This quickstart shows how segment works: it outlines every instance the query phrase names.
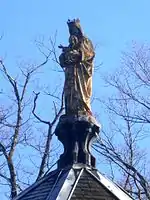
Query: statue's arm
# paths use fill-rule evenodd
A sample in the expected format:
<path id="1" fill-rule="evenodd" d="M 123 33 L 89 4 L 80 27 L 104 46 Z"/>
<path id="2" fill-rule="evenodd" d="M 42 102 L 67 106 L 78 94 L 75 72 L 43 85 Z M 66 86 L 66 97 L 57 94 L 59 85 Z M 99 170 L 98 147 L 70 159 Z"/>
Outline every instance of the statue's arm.
<path id="1" fill-rule="evenodd" d="M 86 62 L 91 62 L 91 64 L 94 58 L 95 54 L 92 42 L 88 39 L 86 38 L 85 38 L 82 44 L 80 49 L 81 55 L 81 61 Z"/>
<path id="2" fill-rule="evenodd" d="M 64 45 L 59 45 L 58 48 L 62 49 L 63 52 L 67 51 L 69 47 L 63 46 Z"/>
<path id="3" fill-rule="evenodd" d="M 86 38 L 85 39 L 82 45 L 81 46 L 81 50 L 80 48 L 81 54 L 81 62 L 82 68 L 84 72 L 85 75 L 89 77 L 93 76 L 92 75 L 93 69 L 93 61 L 95 54 L 93 46 L 91 42 L 91 41 Z"/>

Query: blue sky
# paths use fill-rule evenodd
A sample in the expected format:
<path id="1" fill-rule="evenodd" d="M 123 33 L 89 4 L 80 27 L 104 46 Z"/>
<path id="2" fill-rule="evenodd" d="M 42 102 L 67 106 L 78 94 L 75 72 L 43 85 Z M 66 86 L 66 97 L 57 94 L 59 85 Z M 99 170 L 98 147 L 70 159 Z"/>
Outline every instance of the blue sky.
<path id="1" fill-rule="evenodd" d="M 41 62 L 41 56 L 35 47 L 34 39 L 44 36 L 46 39 L 53 35 L 57 29 L 57 44 L 67 44 L 68 38 L 68 31 L 66 23 L 68 18 L 72 19 L 77 17 L 81 19 L 81 24 L 85 33 L 93 42 L 96 46 L 96 57 L 95 62 L 96 64 L 103 63 L 98 72 L 94 74 L 93 87 L 93 93 L 99 96 L 106 92 L 101 88 L 100 73 L 106 73 L 115 70 L 116 67 L 119 67 L 121 52 L 127 49 L 133 41 L 150 43 L 150 28 L 149 24 L 150 14 L 149 10 L 150 6 L 150 0 L 112 0 L 92 0 L 94 1 L 80 0 L 71 1 L 67 0 L 59 1 L 58 0 L 52 1 L 47 0 L 43 1 L 37 0 L 16 1 L 18 0 L 8 1 L 1 1 L 0 22 L 0 34 L 4 36 L 1 42 L 0 40 L 0 57 L 4 58 L 8 69 L 13 75 L 17 74 L 17 66 L 16 64 L 22 60 L 27 62 L 30 61 L 34 61 Z M 51 66 L 47 66 L 44 73 L 40 76 L 39 81 L 53 87 L 54 81 L 57 85 L 56 79 L 63 79 L 62 74 L 51 72 Z M 40 103 L 42 109 L 38 111 L 48 118 L 52 108 L 47 109 L 43 109 L 44 101 Z M 92 107 L 96 112 L 96 104 Z M 0 88 L 5 88 L 3 84 Z"/>
<path id="2" fill-rule="evenodd" d="M 121 51 L 125 50 L 130 43 L 134 40 L 140 42 L 150 42 L 149 34 L 150 30 L 148 23 L 150 18 L 149 7 L 150 2 L 145 0 L 141 1 L 131 0 L 122 1 L 116 0 L 112 1 L 104 0 L 106 1 L 97 0 L 89 1 L 81 0 L 83 1 L 77 0 L 73 2 L 68 0 L 60 1 L 56 0 L 52 1 L 45 0 L 44 2 L 39 0 L 25 1 L 19 1 L 15 0 L 13 1 L 1 1 L 0 23 L 1 25 L 0 31 L 4 36 L 1 42 L 0 55 L 5 58 L 5 62 L 11 71 L 15 72 L 14 70 L 17 62 L 21 60 L 21 59 L 27 61 L 33 60 L 38 62 L 41 58 L 37 52 L 34 42 L 35 39 L 40 36 L 47 38 L 54 35 L 54 34 L 57 29 L 57 43 L 66 44 L 68 39 L 68 30 L 66 24 L 65 24 L 68 18 L 72 18 L 79 17 L 85 33 L 93 42 L 97 46 L 96 51 L 96 58 L 95 60 L 96 64 L 103 63 L 100 70 L 108 72 L 119 66 Z M 97 83 L 97 78 L 95 78 L 95 82 Z"/>
<path id="3" fill-rule="evenodd" d="M 85 33 L 93 42 L 96 46 L 96 57 L 95 61 L 96 65 L 103 63 L 98 72 L 94 77 L 93 93 L 99 96 L 97 86 L 100 87 L 100 78 L 99 73 L 105 73 L 112 71 L 119 66 L 120 60 L 121 52 L 127 49 L 133 40 L 139 42 L 150 42 L 150 30 L 149 23 L 150 15 L 149 8 L 150 2 L 147 0 L 140 1 L 132 0 L 121 1 L 117 0 L 112 1 L 104 0 L 106 1 L 96 0 L 91 1 L 79 0 L 72 2 L 68 0 L 60 1 L 56 0 L 52 1 L 45 0 L 44 2 L 39 0 L 25 1 L 19 1 L 16 0 L 12 1 L 1 1 L 0 24 L 1 24 L 0 33 L 4 35 L 3 39 L 0 44 L 0 56 L 5 57 L 5 63 L 12 74 L 16 74 L 16 63 L 23 61 L 26 62 L 41 62 L 41 56 L 35 47 L 34 40 L 42 36 L 47 39 L 49 36 L 53 36 L 57 29 L 57 44 L 67 44 L 68 38 L 68 31 L 66 23 L 67 19 L 71 18 L 79 17 Z M 53 76 L 49 75 L 54 73 L 50 71 L 52 65 L 47 67 L 48 73 L 43 75 L 43 80 L 47 80 L 47 83 L 51 85 L 56 78 L 60 80 L 59 73 Z M 99 95 L 103 95 L 101 91 Z M 39 80 L 42 80 L 41 76 Z"/>
<path id="4" fill-rule="evenodd" d="M 44 2 L 39 0 L 25 1 L 19 1 L 16 0 L 12 1 L 1 1 L 0 24 L 1 24 L 0 33 L 4 34 L 4 38 L 1 46 L 1 50 L 3 53 L 7 53 L 7 56 L 14 60 L 18 57 L 31 58 L 35 56 L 35 51 L 33 43 L 34 39 L 39 35 L 43 35 L 46 37 L 53 35 L 56 30 L 58 31 L 58 42 L 62 43 L 67 41 L 68 32 L 65 22 L 69 18 L 79 17 L 85 32 L 92 40 L 94 44 L 98 44 L 97 60 L 100 60 L 106 63 L 104 68 L 108 70 L 114 66 L 121 50 L 124 50 L 126 44 L 131 42 L 132 40 L 145 41 L 149 41 L 149 31 L 150 33 L 148 22 L 150 17 L 149 8 L 149 1 L 147 0 L 140 1 L 132 0 L 121 1 L 117 0 L 112 1 L 104 0 L 106 1 L 97 0 L 89 1 L 81 0 L 83 1 L 77 0 L 73 2 L 68 0 L 62 1 L 54 0 L 56 1 L 51 1 L 45 0 Z"/>

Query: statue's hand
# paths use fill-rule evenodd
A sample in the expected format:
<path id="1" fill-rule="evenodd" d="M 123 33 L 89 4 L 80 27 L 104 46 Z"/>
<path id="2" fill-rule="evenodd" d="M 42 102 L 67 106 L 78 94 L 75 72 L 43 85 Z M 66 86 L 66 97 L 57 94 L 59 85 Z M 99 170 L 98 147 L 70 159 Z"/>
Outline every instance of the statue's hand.
<path id="1" fill-rule="evenodd" d="M 58 48 L 63 49 L 64 47 L 64 46 L 60 44 L 58 47 Z"/>
<path id="2" fill-rule="evenodd" d="M 63 53 L 64 52 L 68 50 L 68 47 L 66 47 L 60 44 L 58 47 L 58 48 L 62 49 Z"/>

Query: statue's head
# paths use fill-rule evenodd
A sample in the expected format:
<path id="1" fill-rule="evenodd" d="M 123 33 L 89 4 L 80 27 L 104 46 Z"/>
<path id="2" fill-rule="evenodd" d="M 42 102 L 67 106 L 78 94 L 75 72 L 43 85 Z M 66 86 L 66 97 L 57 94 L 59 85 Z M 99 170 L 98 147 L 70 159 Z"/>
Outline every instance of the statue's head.
<path id="1" fill-rule="evenodd" d="M 74 35 L 78 37 L 82 37 L 83 35 L 82 28 L 81 30 L 80 20 L 79 19 L 75 19 L 71 21 L 69 18 L 67 22 L 69 29 L 69 31 L 70 35 Z"/>

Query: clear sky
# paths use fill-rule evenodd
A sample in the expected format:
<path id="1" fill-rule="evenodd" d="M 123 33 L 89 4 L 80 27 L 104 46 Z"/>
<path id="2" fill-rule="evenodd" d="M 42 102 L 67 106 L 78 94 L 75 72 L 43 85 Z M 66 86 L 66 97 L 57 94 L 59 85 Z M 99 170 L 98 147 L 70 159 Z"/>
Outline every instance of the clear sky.
<path id="1" fill-rule="evenodd" d="M 36 37 L 40 35 L 47 37 L 54 34 L 57 29 L 58 33 L 58 44 L 67 42 L 68 32 L 65 22 L 69 18 L 79 17 L 82 25 L 87 36 L 91 38 L 94 44 L 98 44 L 97 55 L 97 63 L 100 59 L 104 64 L 103 68 L 108 71 L 115 66 L 116 61 L 118 60 L 120 51 L 125 49 L 125 45 L 133 40 L 140 41 L 150 41 L 149 33 L 150 31 L 149 24 L 150 14 L 149 10 L 150 4 L 148 0 L 139 1 L 141 0 L 127 0 L 123 1 L 119 0 L 104 0 L 106 1 L 98 0 L 89 1 L 85 0 L 68 1 L 70 0 L 58 1 L 59 0 L 52 1 L 28 0 L 24 1 L 15 0 L 11 1 L 1 1 L 0 24 L 0 33 L 5 34 L 1 45 L 0 52 L 7 53 L 8 60 L 12 59 L 14 60 L 20 57 L 27 59 L 34 57 L 34 59 L 36 54 L 33 42 Z"/>
<path id="2" fill-rule="evenodd" d="M 149 0 L 127 0 L 123 1 L 117 0 L 104 0 L 106 1 L 98 0 L 89 1 L 85 0 L 68 1 L 70 0 L 58 1 L 59 0 L 51 1 L 47 0 L 43 1 L 37 0 L 32 0 L 20 1 L 15 0 L 11 1 L 1 1 L 0 24 L 0 31 L 4 36 L 0 44 L 0 56 L 4 57 L 10 71 L 15 72 L 16 62 L 20 61 L 21 59 L 25 61 L 40 61 L 41 58 L 37 52 L 34 42 L 35 39 L 41 36 L 47 38 L 54 35 L 54 34 L 57 29 L 57 43 L 66 44 L 68 39 L 68 30 L 66 24 L 65 24 L 68 18 L 72 18 L 79 17 L 85 33 L 93 42 L 97 46 L 96 51 L 96 58 L 95 60 L 96 64 L 103 63 L 100 70 L 104 72 L 108 72 L 119 66 L 121 51 L 125 50 L 127 46 L 131 44 L 132 41 L 145 42 L 150 42 L 150 29 L 149 24 L 150 14 L 149 10 L 150 4 Z M 99 81 L 99 76 L 96 76 L 94 80 L 94 92 Z M 46 80 L 52 78 L 47 74 Z"/>
<path id="3" fill-rule="evenodd" d="M 121 51 L 126 50 L 127 46 L 131 44 L 132 41 L 136 41 L 141 43 L 146 42 L 150 43 L 150 28 L 149 24 L 150 16 L 150 0 L 102 0 L 77 0 L 73 1 L 65 0 L 56 0 L 52 1 L 48 0 L 40 1 L 42 0 L 32 0 L 20 1 L 15 0 L 11 1 L 6 0 L 0 2 L 0 34 L 4 36 L 1 42 L 0 40 L 0 57 L 4 57 L 8 68 L 13 74 L 17 73 L 16 63 L 21 60 L 28 61 L 35 61 L 39 62 L 41 58 L 35 47 L 34 40 L 39 37 L 43 36 L 46 38 L 53 35 L 57 29 L 57 43 L 67 44 L 68 36 L 68 31 L 66 23 L 68 18 L 72 19 L 77 17 L 81 19 L 81 24 L 85 33 L 93 42 L 96 46 L 96 64 L 103 63 L 98 73 L 94 77 L 94 93 L 101 95 L 104 91 L 99 89 L 101 83 L 99 73 L 101 73 L 112 71 L 119 66 Z M 56 74 L 52 77 L 53 72 L 50 70 L 52 66 L 48 66 L 46 70 L 48 73 L 44 74 L 40 79 L 43 84 L 43 80 L 52 87 L 57 77 L 61 78 L 61 75 Z M 0 85 L 0 89 L 5 87 L 4 85 Z M 44 113 L 46 111 L 42 109 Z"/>

